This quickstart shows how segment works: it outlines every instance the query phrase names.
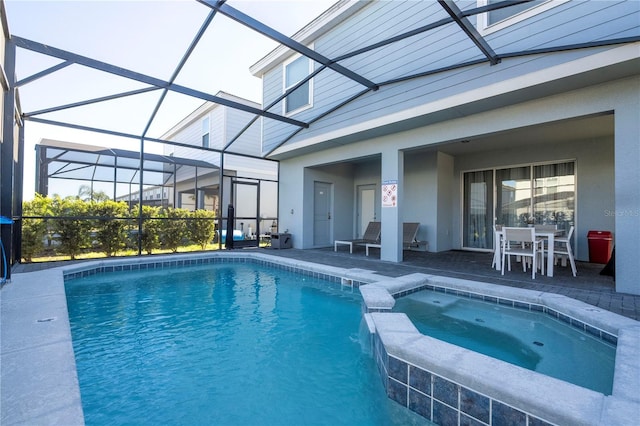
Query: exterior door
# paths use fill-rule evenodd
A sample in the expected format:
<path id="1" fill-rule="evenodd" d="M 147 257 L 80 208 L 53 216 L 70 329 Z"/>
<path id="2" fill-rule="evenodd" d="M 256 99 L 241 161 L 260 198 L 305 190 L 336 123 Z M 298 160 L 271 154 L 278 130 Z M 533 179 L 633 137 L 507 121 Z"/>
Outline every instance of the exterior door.
<path id="1" fill-rule="evenodd" d="M 484 170 L 484 171 L 468 172 L 464 174 L 464 187 L 463 191 L 464 195 L 463 220 L 463 247 L 473 249 L 493 249 L 493 170 Z"/>
<path id="2" fill-rule="evenodd" d="M 376 220 L 375 205 L 375 198 L 376 188 L 375 183 L 371 185 L 364 185 L 358 186 L 357 213 L 357 233 L 356 237 L 360 239 L 363 235 L 369 222 Z"/>
<path id="3" fill-rule="evenodd" d="M 258 220 L 260 216 L 258 207 L 260 203 L 259 196 L 259 187 L 258 183 L 235 180 L 232 183 L 232 198 L 234 201 L 235 213 L 233 230 L 239 230 L 242 235 L 242 239 L 238 241 L 234 241 L 234 245 L 241 246 L 258 246 L 259 241 L 256 235 Z"/>
<path id="4" fill-rule="evenodd" d="M 332 224 L 331 220 L 332 216 L 332 184 L 324 182 L 316 182 L 314 184 L 314 220 L 313 245 L 317 247 L 324 246 L 330 246 L 332 241 Z"/>

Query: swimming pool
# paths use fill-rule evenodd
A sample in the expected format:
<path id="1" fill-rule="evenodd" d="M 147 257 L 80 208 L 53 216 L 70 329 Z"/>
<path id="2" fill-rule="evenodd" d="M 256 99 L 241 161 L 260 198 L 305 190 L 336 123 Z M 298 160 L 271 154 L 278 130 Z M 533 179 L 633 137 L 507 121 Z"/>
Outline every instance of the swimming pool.
<path id="1" fill-rule="evenodd" d="M 253 425 L 300 424 L 374 424 L 386 425 L 427 424 L 425 419 L 388 399 L 373 360 L 363 351 L 359 335 L 361 298 L 358 291 L 334 282 L 250 263 L 218 263 L 207 265 L 105 273 L 66 282 L 67 300 L 85 419 L 88 425 L 117 424 L 249 424 Z"/>
<path id="2" fill-rule="evenodd" d="M 393 311 L 405 313 L 421 333 L 525 368 L 609 395 L 612 390 L 616 346 L 594 337 L 542 313 L 433 291 L 424 290 L 397 299 Z"/>
<path id="3" fill-rule="evenodd" d="M 68 316 L 64 281 L 109 272 L 163 269 L 166 273 L 177 266 L 227 262 L 260 264 L 339 282 L 360 284 L 368 333 L 379 376 L 390 399 L 440 424 L 451 424 L 452 419 L 478 424 L 500 424 L 505 421 L 526 425 L 537 424 L 576 425 L 625 424 L 636 418 L 640 404 L 640 366 L 636 360 L 640 348 L 640 326 L 638 322 L 560 295 L 425 274 L 411 274 L 396 278 L 385 277 L 372 270 L 341 268 L 277 256 L 260 251 L 218 251 L 220 252 L 100 260 L 29 273 L 16 274 L 2 292 L 2 385 L 2 414 L 3 424 L 50 424 L 83 425 L 84 421 Z M 400 296 L 423 288 L 464 297 L 480 297 L 493 303 L 539 309 L 559 320 L 617 344 L 613 390 L 610 396 L 536 373 L 421 334 L 404 314 L 389 312 L 395 301 L 393 295 Z"/>

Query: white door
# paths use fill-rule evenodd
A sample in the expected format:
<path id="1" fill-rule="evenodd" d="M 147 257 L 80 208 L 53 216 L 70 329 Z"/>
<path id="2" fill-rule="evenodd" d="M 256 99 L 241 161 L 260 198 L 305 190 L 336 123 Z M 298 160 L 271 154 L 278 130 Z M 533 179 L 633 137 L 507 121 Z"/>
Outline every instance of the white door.
<path id="1" fill-rule="evenodd" d="M 375 207 L 375 193 L 376 189 L 375 185 L 360 185 L 358 188 L 357 213 L 357 222 L 356 224 L 358 233 L 357 238 L 361 238 L 363 235 L 369 222 L 376 220 Z"/>
<path id="2" fill-rule="evenodd" d="M 313 245 L 317 247 L 324 246 L 330 246 L 332 242 L 332 231 L 331 227 L 332 209 L 332 197 L 331 193 L 332 189 L 332 184 L 323 182 L 316 182 L 314 184 L 314 222 Z"/>

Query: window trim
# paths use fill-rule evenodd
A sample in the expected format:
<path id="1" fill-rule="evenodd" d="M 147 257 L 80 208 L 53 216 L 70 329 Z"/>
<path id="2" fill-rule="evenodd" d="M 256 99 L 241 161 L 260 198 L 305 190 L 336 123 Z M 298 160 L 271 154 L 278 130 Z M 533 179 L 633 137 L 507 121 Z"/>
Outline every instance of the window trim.
<path id="1" fill-rule="evenodd" d="M 488 12 L 477 15 L 477 28 L 480 34 L 484 36 L 501 30 L 520 22 L 533 17 L 539 14 L 568 2 L 569 0 L 546 0 L 545 2 L 534 6 L 488 26 Z M 478 0 L 478 7 L 486 6 L 489 0 Z"/>
<path id="2" fill-rule="evenodd" d="M 211 132 L 210 125 L 210 118 L 209 116 L 205 116 L 201 121 L 201 136 L 200 145 L 205 148 L 210 148 L 211 146 L 211 140 L 210 136 Z M 207 138 L 207 144 L 205 147 L 205 143 L 204 141 L 205 135 Z"/>
<path id="3" fill-rule="evenodd" d="M 308 103 L 294 110 L 287 112 L 286 109 L 287 98 L 285 97 L 282 102 L 282 115 L 288 117 L 313 107 L 314 79 L 314 77 L 308 81 L 309 84 Z M 286 78 L 287 66 L 302 57 L 306 58 L 308 62 L 308 74 L 312 73 L 314 69 L 314 62 L 312 59 L 298 53 L 282 63 L 282 93 L 284 94 L 289 87 L 292 87 L 286 85 Z M 313 48 L 312 44 L 309 48 Z"/>

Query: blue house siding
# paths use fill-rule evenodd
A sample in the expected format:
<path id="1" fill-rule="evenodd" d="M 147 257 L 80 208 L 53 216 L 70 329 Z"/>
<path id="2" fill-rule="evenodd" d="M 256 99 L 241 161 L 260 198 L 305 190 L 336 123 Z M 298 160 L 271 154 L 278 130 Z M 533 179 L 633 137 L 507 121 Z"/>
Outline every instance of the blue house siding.
<path id="1" fill-rule="evenodd" d="M 493 84 L 545 69 L 591 55 L 597 51 L 604 51 L 608 48 L 595 49 L 566 52 L 562 54 L 529 56 L 504 60 L 498 67 L 482 64 L 405 82 L 381 87 L 378 92 L 369 93 L 345 107 L 318 121 L 309 129 L 296 135 L 290 142 L 294 142 L 322 134 L 332 130 L 342 128 L 427 104 L 475 90 L 480 90 Z M 461 113 L 455 111 L 451 113 L 455 115 Z"/>
<path id="2" fill-rule="evenodd" d="M 584 50 L 508 59 L 495 66 L 483 65 L 443 73 L 385 87 L 376 92 L 370 93 L 297 134 L 291 142 L 313 137 L 331 130 L 377 118 L 433 101 L 443 97 L 476 89 L 490 83 L 525 74 L 602 51 L 602 49 Z M 592 1 L 588 2 L 567 2 L 533 17 L 488 35 L 486 39 L 498 54 L 574 43 L 578 43 L 639 34 L 638 15 L 639 2 Z M 454 23 L 340 62 L 341 64 L 378 83 L 426 70 L 437 69 L 459 63 L 483 58 L 482 54 Z M 328 57 L 336 57 L 344 53 L 438 20 L 448 16 L 436 2 L 374 2 L 314 41 L 314 48 Z M 294 115 L 299 120 L 309 120 L 363 90 L 362 86 L 330 70 L 326 70 L 314 78 L 313 108 Z M 264 150 L 268 150 L 281 142 L 295 131 L 297 127 L 265 119 L 264 132 Z M 264 76 L 265 104 L 282 94 L 282 66 L 277 66 Z M 477 2 L 465 2 L 464 7 L 475 7 Z M 272 111 L 281 113 L 282 108 L 279 104 Z"/>
<path id="3" fill-rule="evenodd" d="M 640 2 L 634 1 L 571 1 L 551 9 L 544 13 L 533 17 L 486 36 L 487 42 L 499 53 L 513 52 L 562 45 L 613 38 L 626 37 L 639 34 L 639 24 Z"/>
<path id="4" fill-rule="evenodd" d="M 336 57 L 400 34 L 412 28 L 416 28 L 431 22 L 444 18 L 448 16 L 437 2 L 396 1 L 390 2 L 384 1 L 382 2 L 374 2 L 346 21 L 318 39 L 315 45 L 318 51 L 331 57 Z"/>
<path id="5" fill-rule="evenodd" d="M 229 151 L 250 155 L 261 155 L 260 135 L 261 131 L 260 121 L 258 120 L 253 124 L 237 139 L 229 146 Z M 254 117 L 254 115 L 246 112 L 230 109 L 226 109 L 224 114 L 225 116 L 225 124 L 222 128 L 224 132 L 220 139 L 227 145 L 230 141 L 237 137 L 239 133 Z"/>

